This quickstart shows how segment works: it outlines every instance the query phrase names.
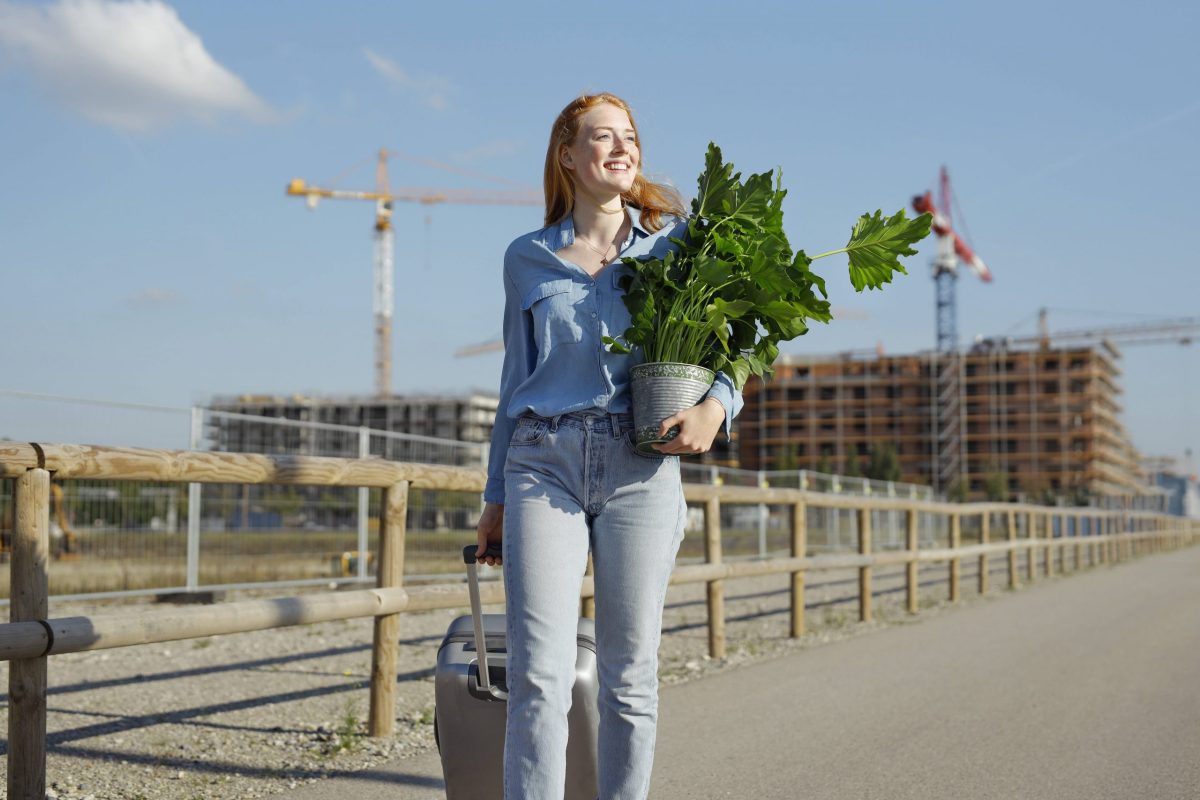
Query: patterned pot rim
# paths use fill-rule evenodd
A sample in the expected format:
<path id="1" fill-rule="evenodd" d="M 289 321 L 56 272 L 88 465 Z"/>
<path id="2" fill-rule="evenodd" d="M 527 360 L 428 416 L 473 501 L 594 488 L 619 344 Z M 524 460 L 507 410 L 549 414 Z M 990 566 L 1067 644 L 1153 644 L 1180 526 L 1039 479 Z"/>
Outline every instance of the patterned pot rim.
<path id="1" fill-rule="evenodd" d="M 630 367 L 631 379 L 638 379 L 663 377 L 687 379 L 710 385 L 714 382 L 716 375 L 712 370 L 696 365 L 677 362 L 649 362 Z"/>

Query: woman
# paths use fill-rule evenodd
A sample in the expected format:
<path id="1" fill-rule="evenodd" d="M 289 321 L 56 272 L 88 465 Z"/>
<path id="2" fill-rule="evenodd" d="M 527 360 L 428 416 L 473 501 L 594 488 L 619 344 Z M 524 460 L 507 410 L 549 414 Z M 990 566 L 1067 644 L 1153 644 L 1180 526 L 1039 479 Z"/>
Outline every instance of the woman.
<path id="1" fill-rule="evenodd" d="M 617 281 L 628 269 L 619 258 L 660 255 L 672 247 L 668 237 L 685 235 L 684 211 L 678 193 L 642 177 L 639 139 L 628 104 L 609 93 L 579 97 L 562 111 L 552 129 L 545 165 L 546 227 L 514 240 L 504 256 L 504 365 L 478 537 L 480 561 L 488 542 L 504 541 L 503 565 L 507 598 L 508 702 L 505 753 L 505 798 L 515 800 L 563 797 L 568 714 L 575 665 L 578 598 L 590 551 L 594 569 L 598 672 L 600 688 L 599 787 L 603 800 L 644 798 L 648 792 L 657 717 L 657 655 L 665 590 L 687 519 L 680 481 L 679 455 L 706 452 L 723 423 L 726 429 L 742 402 L 727 376 L 721 375 L 702 402 L 662 422 L 662 432 L 678 424 L 679 434 L 648 457 L 633 448 L 628 368 L 640 357 L 614 354 L 602 347 L 601 336 L 621 336 L 631 323 Z"/>

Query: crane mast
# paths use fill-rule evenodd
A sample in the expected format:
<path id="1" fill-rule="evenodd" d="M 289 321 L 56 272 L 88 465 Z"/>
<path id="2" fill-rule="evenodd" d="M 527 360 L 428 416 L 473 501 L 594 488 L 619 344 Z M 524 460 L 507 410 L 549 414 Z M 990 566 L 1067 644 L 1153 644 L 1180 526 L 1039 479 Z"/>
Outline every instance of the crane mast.
<path id="1" fill-rule="evenodd" d="M 919 213 L 930 213 L 933 218 L 931 228 L 937 236 L 937 249 L 931 265 L 935 286 L 937 343 L 931 370 L 933 378 L 930 424 L 935 435 L 935 449 L 931 471 L 935 491 L 948 491 L 956 481 L 966 481 L 965 424 L 962 399 L 962 359 L 958 344 L 956 302 L 958 267 L 960 261 L 970 267 L 982 281 L 991 282 L 991 274 L 986 265 L 958 235 L 953 229 L 951 218 L 952 197 L 949 175 L 944 165 L 939 174 L 938 200 L 935 206 L 931 190 L 912 199 L 913 208 Z"/>
<path id="2" fill-rule="evenodd" d="M 375 392 L 380 398 L 391 395 L 392 349 L 392 327 L 394 308 L 394 247 L 393 206 L 395 202 L 416 202 L 426 206 L 442 203 L 491 205 L 543 205 L 543 196 L 537 191 L 506 191 L 409 187 L 392 190 L 389 185 L 387 159 L 395 154 L 381 148 L 376 159 L 375 191 L 353 191 L 311 186 L 301 179 L 293 179 L 286 188 L 286 195 L 304 197 L 309 208 L 314 209 L 321 198 L 336 199 L 367 200 L 375 203 L 373 284 L 374 354 Z M 465 174 L 473 174 L 468 171 L 422 160 L 429 165 Z"/>
<path id="3" fill-rule="evenodd" d="M 383 398 L 391 394 L 392 338 L 392 320 L 394 309 L 394 229 L 392 223 L 392 203 L 388 183 L 386 150 L 380 149 L 376 172 L 377 192 L 381 195 L 376 201 L 375 246 L 373 304 L 375 340 L 375 390 L 378 397 Z"/>

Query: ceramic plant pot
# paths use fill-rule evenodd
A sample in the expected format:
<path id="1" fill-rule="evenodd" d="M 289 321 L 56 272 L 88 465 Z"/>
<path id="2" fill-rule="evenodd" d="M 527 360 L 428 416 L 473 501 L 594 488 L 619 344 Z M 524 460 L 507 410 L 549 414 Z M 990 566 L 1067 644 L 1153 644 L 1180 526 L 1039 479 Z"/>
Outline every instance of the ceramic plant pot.
<path id="1" fill-rule="evenodd" d="M 631 386 L 636 448 L 640 452 L 653 455 L 660 454 L 650 445 L 670 441 L 678 434 L 678 426 L 671 428 L 665 437 L 657 436 L 663 420 L 700 402 L 715 380 L 715 372 L 699 366 L 672 362 L 652 362 L 631 367 Z"/>

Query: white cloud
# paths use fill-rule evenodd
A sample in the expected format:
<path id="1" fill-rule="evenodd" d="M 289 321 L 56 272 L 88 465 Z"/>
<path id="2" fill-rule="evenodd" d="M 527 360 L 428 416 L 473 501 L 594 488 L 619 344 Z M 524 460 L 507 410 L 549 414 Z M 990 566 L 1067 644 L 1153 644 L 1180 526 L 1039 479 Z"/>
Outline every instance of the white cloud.
<path id="1" fill-rule="evenodd" d="M 447 79 L 434 76 L 419 77 L 411 75 L 393 60 L 378 54 L 368 48 L 364 48 L 363 53 L 367 60 L 379 75 L 401 90 L 414 94 L 420 102 L 438 111 L 444 110 L 447 106 L 447 95 L 451 87 Z"/>
<path id="2" fill-rule="evenodd" d="M 61 0 L 47 7 L 37 7 L 0 0 L 0 46 L 24 63 L 70 107 L 96 122 L 129 131 L 150 131 L 180 120 L 212 121 L 220 114 L 231 113 L 262 122 L 274 117 L 271 109 L 237 76 L 214 60 L 198 35 L 186 27 L 174 9 L 158 0 Z"/>

